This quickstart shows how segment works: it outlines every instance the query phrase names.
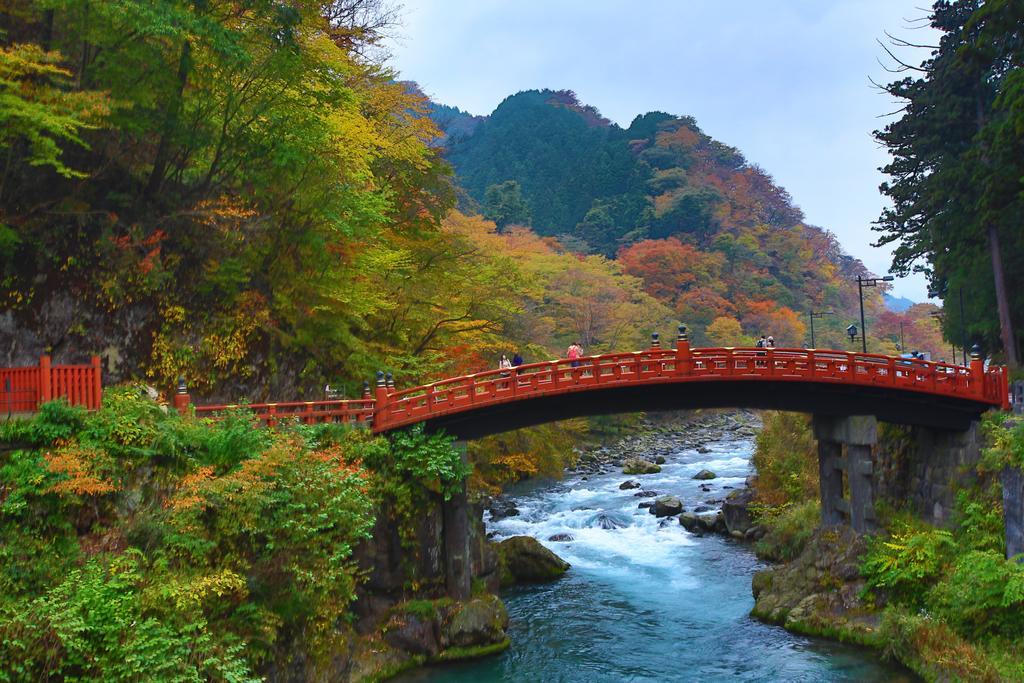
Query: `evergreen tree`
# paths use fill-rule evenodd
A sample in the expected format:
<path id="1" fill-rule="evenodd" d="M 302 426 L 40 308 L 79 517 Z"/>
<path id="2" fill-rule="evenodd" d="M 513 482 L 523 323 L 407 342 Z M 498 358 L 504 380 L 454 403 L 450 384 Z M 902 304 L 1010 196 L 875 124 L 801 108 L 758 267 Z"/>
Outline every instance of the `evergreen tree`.
<path id="1" fill-rule="evenodd" d="M 902 275 L 914 269 L 926 272 L 934 289 L 948 299 L 964 288 L 972 305 L 970 324 L 971 335 L 993 344 L 1000 340 L 1012 368 L 1019 364 L 1018 338 L 1011 321 L 1024 317 L 1020 299 L 1010 296 L 1024 285 L 1024 240 L 1018 223 L 1024 204 L 1021 139 L 1024 134 L 1024 82 L 1019 71 L 1024 59 L 1024 4 L 1016 0 L 961 0 L 935 3 L 931 24 L 944 33 L 936 52 L 918 68 L 903 63 L 899 69 L 920 74 L 888 84 L 885 91 L 907 102 L 901 118 L 875 134 L 889 149 L 894 161 L 882 169 L 893 178 L 880 188 L 893 202 L 893 207 L 883 212 L 876 229 L 882 233 L 878 245 L 895 243 L 893 269 Z"/>
<path id="2" fill-rule="evenodd" d="M 485 192 L 483 210 L 484 217 L 494 222 L 500 232 L 510 225 L 528 226 L 530 222 L 530 213 L 529 208 L 523 198 L 520 184 L 512 179 L 502 183 L 489 186 Z"/>

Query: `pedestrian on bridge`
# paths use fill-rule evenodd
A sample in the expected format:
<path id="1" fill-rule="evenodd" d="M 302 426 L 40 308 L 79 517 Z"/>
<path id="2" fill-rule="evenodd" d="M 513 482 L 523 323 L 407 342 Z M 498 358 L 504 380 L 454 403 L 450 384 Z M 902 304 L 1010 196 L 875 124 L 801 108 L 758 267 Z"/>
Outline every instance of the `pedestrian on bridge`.
<path id="1" fill-rule="evenodd" d="M 580 359 L 582 355 L 582 346 L 578 343 L 572 343 L 567 350 L 567 358 L 571 361 L 570 366 L 575 367 L 580 366 Z"/>

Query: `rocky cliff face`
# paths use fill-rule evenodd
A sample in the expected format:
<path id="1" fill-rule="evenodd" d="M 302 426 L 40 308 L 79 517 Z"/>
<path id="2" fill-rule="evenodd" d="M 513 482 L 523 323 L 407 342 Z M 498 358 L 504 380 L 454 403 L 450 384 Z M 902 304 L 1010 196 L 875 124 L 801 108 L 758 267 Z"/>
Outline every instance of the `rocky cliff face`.
<path id="1" fill-rule="evenodd" d="M 318 655 L 303 651 L 301 634 L 285 645 L 272 666 L 263 672 L 269 681 L 295 683 L 380 680 L 408 668 L 434 661 L 452 661 L 499 652 L 509 645 L 505 632 L 508 618 L 502 601 L 495 595 L 499 582 L 497 552 L 485 536 L 481 508 L 471 507 L 470 542 L 474 590 L 473 598 L 459 603 L 445 594 L 446 575 L 443 500 L 438 496 L 417 514 L 414 528 L 403 530 L 381 509 L 371 537 L 357 548 L 355 555 L 366 578 L 358 589 L 358 598 L 353 607 L 354 623 L 338 623 L 337 644 L 332 652 Z"/>

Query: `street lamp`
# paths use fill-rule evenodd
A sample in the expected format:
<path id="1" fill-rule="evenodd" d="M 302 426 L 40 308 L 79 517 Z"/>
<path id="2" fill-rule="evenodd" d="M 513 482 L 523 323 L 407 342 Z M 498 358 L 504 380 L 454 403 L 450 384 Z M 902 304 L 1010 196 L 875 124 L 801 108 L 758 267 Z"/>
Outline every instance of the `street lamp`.
<path id="1" fill-rule="evenodd" d="M 810 322 L 811 348 L 816 348 L 815 342 L 814 323 L 814 318 L 821 318 L 827 315 L 834 315 L 834 311 L 826 311 L 816 312 L 812 310 L 809 313 Z"/>
<path id="2" fill-rule="evenodd" d="M 894 277 L 889 275 L 879 278 L 864 278 L 858 275 L 857 278 L 860 308 L 862 349 L 867 354 L 866 341 L 866 327 L 864 311 L 863 292 L 863 287 L 876 287 L 878 282 L 889 282 L 894 281 Z"/>

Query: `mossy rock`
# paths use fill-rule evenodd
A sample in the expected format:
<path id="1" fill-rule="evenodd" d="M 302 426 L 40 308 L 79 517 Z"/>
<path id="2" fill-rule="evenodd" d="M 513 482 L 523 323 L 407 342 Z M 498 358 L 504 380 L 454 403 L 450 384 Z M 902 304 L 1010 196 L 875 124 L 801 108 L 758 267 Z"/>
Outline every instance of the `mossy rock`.
<path id="1" fill-rule="evenodd" d="M 452 648 L 475 649 L 503 643 L 506 639 L 505 630 L 508 624 L 508 615 L 504 605 L 498 597 L 493 595 L 485 595 L 457 605 L 450 610 L 441 627 L 441 641 L 446 652 Z"/>
<path id="2" fill-rule="evenodd" d="M 698 480 L 709 480 L 717 478 L 717 476 L 714 472 L 704 469 L 699 472 L 693 476 L 693 479 Z"/>
<path id="3" fill-rule="evenodd" d="M 649 474 L 658 473 L 662 470 L 659 465 L 641 458 L 634 457 L 624 460 L 622 472 L 625 474 Z"/>
<path id="4" fill-rule="evenodd" d="M 499 563 L 503 587 L 519 582 L 544 582 L 560 578 L 571 566 L 534 538 L 526 536 L 516 536 L 505 540 L 498 544 Z"/>

